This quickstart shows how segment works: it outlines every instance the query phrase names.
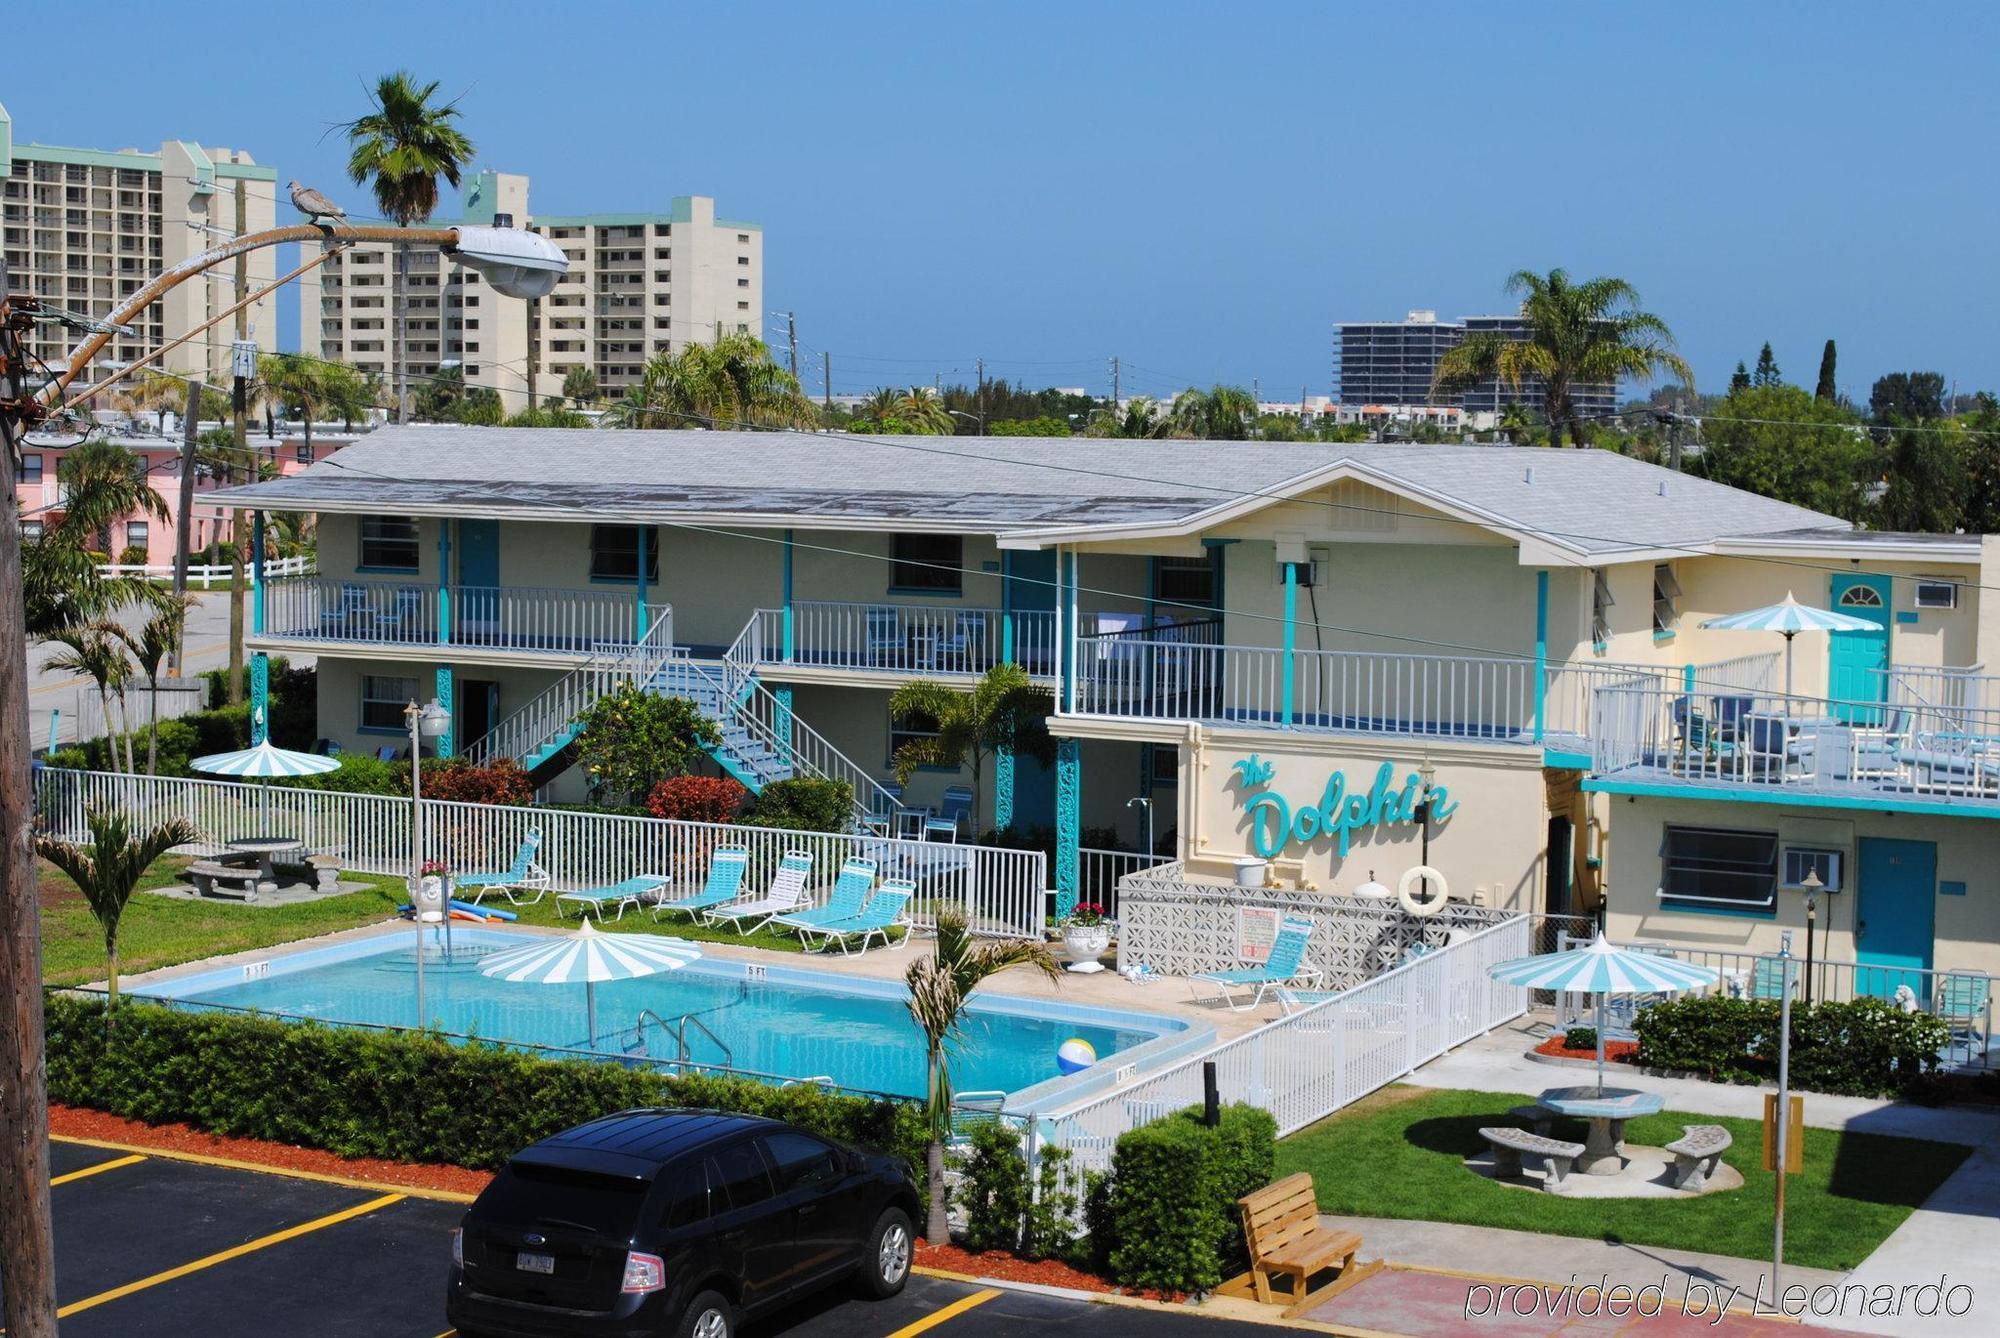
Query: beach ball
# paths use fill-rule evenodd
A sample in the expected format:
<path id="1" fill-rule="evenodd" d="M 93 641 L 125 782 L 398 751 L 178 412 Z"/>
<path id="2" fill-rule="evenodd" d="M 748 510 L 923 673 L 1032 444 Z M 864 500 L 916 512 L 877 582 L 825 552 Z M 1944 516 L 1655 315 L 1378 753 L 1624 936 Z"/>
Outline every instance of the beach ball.
<path id="1" fill-rule="evenodd" d="M 1057 1050 L 1057 1065 L 1062 1074 L 1075 1074 L 1090 1067 L 1097 1061 L 1097 1055 L 1092 1045 L 1084 1039 L 1073 1037 L 1063 1042 Z"/>

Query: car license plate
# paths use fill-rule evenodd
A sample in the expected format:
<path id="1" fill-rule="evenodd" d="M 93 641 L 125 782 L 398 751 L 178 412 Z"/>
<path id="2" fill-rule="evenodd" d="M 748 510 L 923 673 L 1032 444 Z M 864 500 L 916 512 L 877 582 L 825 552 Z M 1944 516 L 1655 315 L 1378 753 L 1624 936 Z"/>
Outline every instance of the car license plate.
<path id="1" fill-rule="evenodd" d="M 553 1275 L 555 1267 L 555 1259 L 553 1255 L 527 1252 L 517 1252 L 517 1270 L 528 1272 Z"/>

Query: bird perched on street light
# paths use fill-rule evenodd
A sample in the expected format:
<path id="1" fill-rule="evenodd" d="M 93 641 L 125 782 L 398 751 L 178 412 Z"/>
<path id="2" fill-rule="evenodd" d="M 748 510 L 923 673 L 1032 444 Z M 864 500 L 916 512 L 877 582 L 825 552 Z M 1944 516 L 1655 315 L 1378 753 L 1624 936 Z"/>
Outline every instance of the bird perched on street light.
<path id="1" fill-rule="evenodd" d="M 308 221 L 325 229 L 331 226 L 330 220 L 342 220 L 346 218 L 345 211 L 322 193 L 293 180 L 289 184 L 290 200 L 299 211 L 308 216 Z"/>

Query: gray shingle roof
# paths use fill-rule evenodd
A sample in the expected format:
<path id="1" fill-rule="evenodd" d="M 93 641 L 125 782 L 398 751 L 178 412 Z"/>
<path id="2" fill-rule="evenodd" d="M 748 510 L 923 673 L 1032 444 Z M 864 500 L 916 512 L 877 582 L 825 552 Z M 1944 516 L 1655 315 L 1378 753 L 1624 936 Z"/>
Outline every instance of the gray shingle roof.
<path id="1" fill-rule="evenodd" d="M 947 528 L 992 533 L 1126 526 L 1175 527 L 1234 502 L 1297 492 L 1313 476 L 1346 464 L 1396 490 L 1588 553 L 1703 544 L 1725 536 L 1850 529 L 1845 521 L 1605 452 L 1469 445 L 1270 443 L 1014 438 L 853 437 L 815 434 L 420 427 L 383 428 L 294 477 L 212 494 L 211 500 L 269 509 L 489 515 L 540 519 L 697 517 L 743 523 Z"/>

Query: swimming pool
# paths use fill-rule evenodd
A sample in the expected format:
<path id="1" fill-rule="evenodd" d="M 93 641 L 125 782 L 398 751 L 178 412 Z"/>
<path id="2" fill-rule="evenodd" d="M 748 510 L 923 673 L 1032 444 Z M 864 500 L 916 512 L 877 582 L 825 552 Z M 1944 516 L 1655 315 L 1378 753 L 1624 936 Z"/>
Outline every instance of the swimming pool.
<path id="1" fill-rule="evenodd" d="M 686 968 L 642 979 L 596 986 L 597 1050 L 612 1059 L 643 1054 L 656 1059 L 676 1058 L 675 1024 L 682 1016 L 694 1016 L 713 1038 L 691 1023 L 686 1030 L 689 1060 L 783 1078 L 827 1077 L 844 1087 L 920 1097 L 925 1079 L 922 1035 L 906 1012 L 902 984 L 792 967 L 705 957 Z M 130 988 L 131 995 L 346 1023 L 409 1026 L 416 1022 L 414 945 L 405 931 L 320 947 Z M 955 1089 L 1041 1095 L 1071 1085 L 1055 1064 L 1061 1042 L 1078 1036 L 1095 1048 L 1100 1069 L 1136 1063 L 1146 1067 L 1208 1040 L 1207 1030 L 1170 1017 L 984 993 L 974 995 L 954 1057 Z M 426 1013 L 446 1033 L 565 1049 L 590 1049 L 584 986 L 513 983 L 481 976 L 476 963 L 490 951 L 527 941 L 520 935 L 472 928 L 455 933 L 450 961 L 431 948 L 425 956 Z M 648 1010 L 667 1024 L 638 1026 L 640 1013 Z"/>

